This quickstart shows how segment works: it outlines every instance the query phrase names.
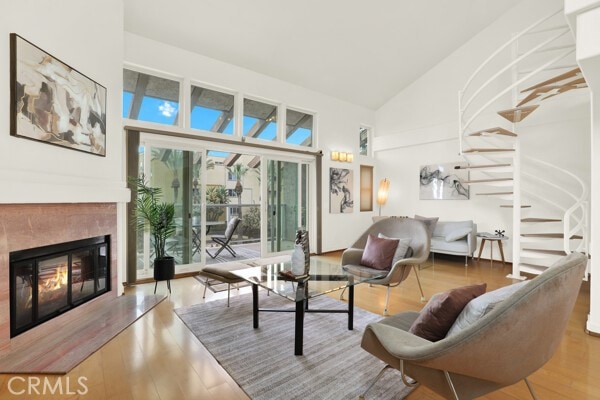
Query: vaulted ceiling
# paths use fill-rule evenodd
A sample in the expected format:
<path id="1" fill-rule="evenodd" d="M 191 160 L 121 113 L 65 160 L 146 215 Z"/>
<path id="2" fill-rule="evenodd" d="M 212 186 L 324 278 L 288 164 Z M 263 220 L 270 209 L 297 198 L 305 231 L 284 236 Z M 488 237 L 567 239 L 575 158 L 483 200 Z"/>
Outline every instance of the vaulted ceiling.
<path id="1" fill-rule="evenodd" d="M 127 31 L 286 81 L 372 109 L 377 109 L 392 97 L 455 50 L 521 0 L 296 0 L 171 0 L 167 2 L 155 0 L 125 0 L 125 27 Z"/>

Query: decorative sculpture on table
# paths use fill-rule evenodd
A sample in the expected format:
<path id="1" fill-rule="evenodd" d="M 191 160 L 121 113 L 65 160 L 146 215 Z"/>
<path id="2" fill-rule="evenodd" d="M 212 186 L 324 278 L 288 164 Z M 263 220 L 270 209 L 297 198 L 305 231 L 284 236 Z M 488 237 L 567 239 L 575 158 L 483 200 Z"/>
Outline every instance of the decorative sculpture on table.
<path id="1" fill-rule="evenodd" d="M 495 232 L 497 236 L 504 237 L 505 230 L 503 230 L 497 229 L 499 230 L 495 230 Z"/>
<path id="2" fill-rule="evenodd" d="M 310 259 L 309 246 L 308 231 L 300 229 L 296 232 L 295 247 L 291 257 L 291 273 L 296 277 L 304 277 L 308 276 L 310 267 Z"/>

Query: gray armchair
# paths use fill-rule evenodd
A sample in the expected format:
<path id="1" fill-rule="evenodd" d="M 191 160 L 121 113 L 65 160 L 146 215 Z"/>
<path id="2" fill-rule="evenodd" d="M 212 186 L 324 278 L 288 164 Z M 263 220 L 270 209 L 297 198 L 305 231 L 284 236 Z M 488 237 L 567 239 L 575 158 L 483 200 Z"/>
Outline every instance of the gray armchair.
<path id="1" fill-rule="evenodd" d="M 377 221 L 368 228 L 351 247 L 344 251 L 341 262 L 343 269 L 355 275 L 364 276 L 371 276 L 380 275 L 382 271 L 361 265 L 361 259 L 369 233 L 376 236 L 380 233 L 388 237 L 397 238 L 411 238 L 408 257 L 400 260 L 393 264 L 385 277 L 370 281 L 371 284 L 383 285 L 387 286 L 387 290 L 384 315 L 388 314 L 388 308 L 390 288 L 397 286 L 409 276 L 412 267 L 414 270 L 421 294 L 421 301 L 425 300 L 418 274 L 417 266 L 428 259 L 430 246 L 430 239 L 423 222 L 408 218 L 397 218 L 393 217 Z"/>
<path id="2" fill-rule="evenodd" d="M 377 379 L 390 367 L 400 370 L 403 382 L 410 386 L 419 383 L 428 387 L 446 398 L 461 399 L 472 399 L 524 380 L 535 400 L 535 394 L 526 377 L 540 368 L 551 358 L 561 341 L 576 300 L 587 263 L 587 257 L 575 252 L 557 262 L 545 272 L 519 288 L 487 314 L 462 330 L 434 343 L 407 332 L 419 313 L 407 311 L 367 326 L 363 335 L 361 346 L 367 351 L 388 364 L 380 373 Z"/>

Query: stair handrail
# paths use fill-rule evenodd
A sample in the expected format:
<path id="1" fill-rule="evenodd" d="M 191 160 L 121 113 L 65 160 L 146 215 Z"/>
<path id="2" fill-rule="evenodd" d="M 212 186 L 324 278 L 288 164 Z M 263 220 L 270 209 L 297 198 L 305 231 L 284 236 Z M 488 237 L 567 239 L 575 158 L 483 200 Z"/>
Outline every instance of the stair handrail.
<path id="1" fill-rule="evenodd" d="M 574 48 L 563 52 L 549 61 L 534 70 L 525 76 L 519 79 L 507 87 L 486 103 L 476 112 L 471 116 L 461 129 L 461 137 L 466 130 L 475 119 L 486 109 L 497 100 L 522 83 L 534 76 L 559 60 L 574 52 L 575 50 Z M 462 153 L 462 147 L 461 150 Z"/>
<path id="2" fill-rule="evenodd" d="M 566 52 L 546 65 L 531 72 L 524 78 L 515 84 L 505 90 L 487 103 L 470 118 L 466 124 L 463 124 L 464 113 L 470 103 L 480 92 L 484 88 L 480 88 L 469 100 L 468 104 L 463 107 L 463 97 L 475 78 L 479 75 L 484 68 L 503 51 L 520 39 L 523 35 L 540 32 L 534 32 L 535 28 L 557 15 L 563 11 L 563 6 L 555 11 L 551 12 L 542 18 L 530 25 L 520 32 L 516 34 L 507 42 L 495 51 L 474 71 L 465 84 L 462 90 L 459 90 L 458 95 L 459 139 L 459 155 L 463 156 L 463 137 L 467 129 L 474 120 L 478 116 L 494 102 L 499 98 L 503 96 L 519 84 L 533 76 L 567 55 L 571 52 Z M 486 82 L 485 86 L 489 85 L 496 78 L 507 69 L 514 65 L 537 50 L 536 48 L 519 57 L 518 61 L 513 60 L 505 69 L 503 72 L 497 74 Z M 554 27 L 539 31 L 542 32 L 560 29 L 562 30 L 562 25 L 558 28 Z M 560 33 L 557 37 L 564 35 L 567 31 Z M 543 43 L 542 47 L 546 45 L 548 43 Z"/>
<path id="3" fill-rule="evenodd" d="M 496 79 L 504 73 L 511 68 L 515 66 L 525 59 L 545 46 L 551 43 L 562 36 L 570 32 L 570 28 L 566 25 L 561 32 L 545 40 L 521 55 L 513 60 L 491 77 L 475 91 L 462 107 L 461 112 L 464 112 L 468 107 L 475 99 L 478 94 L 488 86 Z M 573 44 L 565 47 L 568 48 L 574 47 Z"/>
<path id="4" fill-rule="evenodd" d="M 507 42 L 488 57 L 475 71 L 468 80 L 461 91 L 463 93 L 465 93 L 467 89 L 475 78 L 483 69 L 488 64 L 499 54 L 509 46 L 511 45 L 521 37 L 531 31 L 536 27 L 555 16 L 563 11 L 563 6 L 561 8 L 547 15 L 526 28 L 522 31 L 514 36 L 511 40 Z"/>
<path id="5" fill-rule="evenodd" d="M 566 253 L 571 253 L 570 246 L 570 237 L 574 234 L 581 230 L 583 237 L 587 237 L 587 227 L 590 222 L 586 220 L 589 218 L 586 208 L 589 190 L 587 186 L 583 180 L 571 172 L 563 168 L 558 167 L 555 165 L 532 157 L 523 155 L 522 157 L 526 160 L 552 168 L 568 176 L 578 183 L 581 188 L 581 193 L 579 197 L 573 195 L 573 194 L 562 188 L 558 187 L 562 192 L 577 200 L 564 212 L 563 219 L 563 229 L 564 233 L 563 244 L 563 248 Z M 581 219 L 575 217 L 575 212 L 579 209 L 581 209 L 582 215 Z M 571 220 L 572 216 L 575 220 L 575 226 L 571 229 Z M 584 249 L 587 255 L 587 245 Z"/>

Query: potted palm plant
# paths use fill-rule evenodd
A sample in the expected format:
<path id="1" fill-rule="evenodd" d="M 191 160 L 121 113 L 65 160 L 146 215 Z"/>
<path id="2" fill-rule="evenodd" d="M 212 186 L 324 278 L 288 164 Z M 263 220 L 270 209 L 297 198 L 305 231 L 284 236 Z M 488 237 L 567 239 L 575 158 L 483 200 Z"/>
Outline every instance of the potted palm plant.
<path id="1" fill-rule="evenodd" d="M 137 196 L 134 211 L 134 216 L 138 230 L 149 231 L 152 238 L 152 244 L 154 251 L 154 278 L 156 281 L 173 279 L 174 275 L 175 262 L 174 257 L 166 255 L 166 242 L 168 238 L 174 235 L 176 230 L 175 221 L 175 207 L 173 203 L 168 203 L 161 201 L 162 193 L 162 189 L 149 186 L 146 182 L 144 176 L 132 180 L 137 189 Z M 170 292 L 170 285 L 168 281 L 168 286 Z"/>

